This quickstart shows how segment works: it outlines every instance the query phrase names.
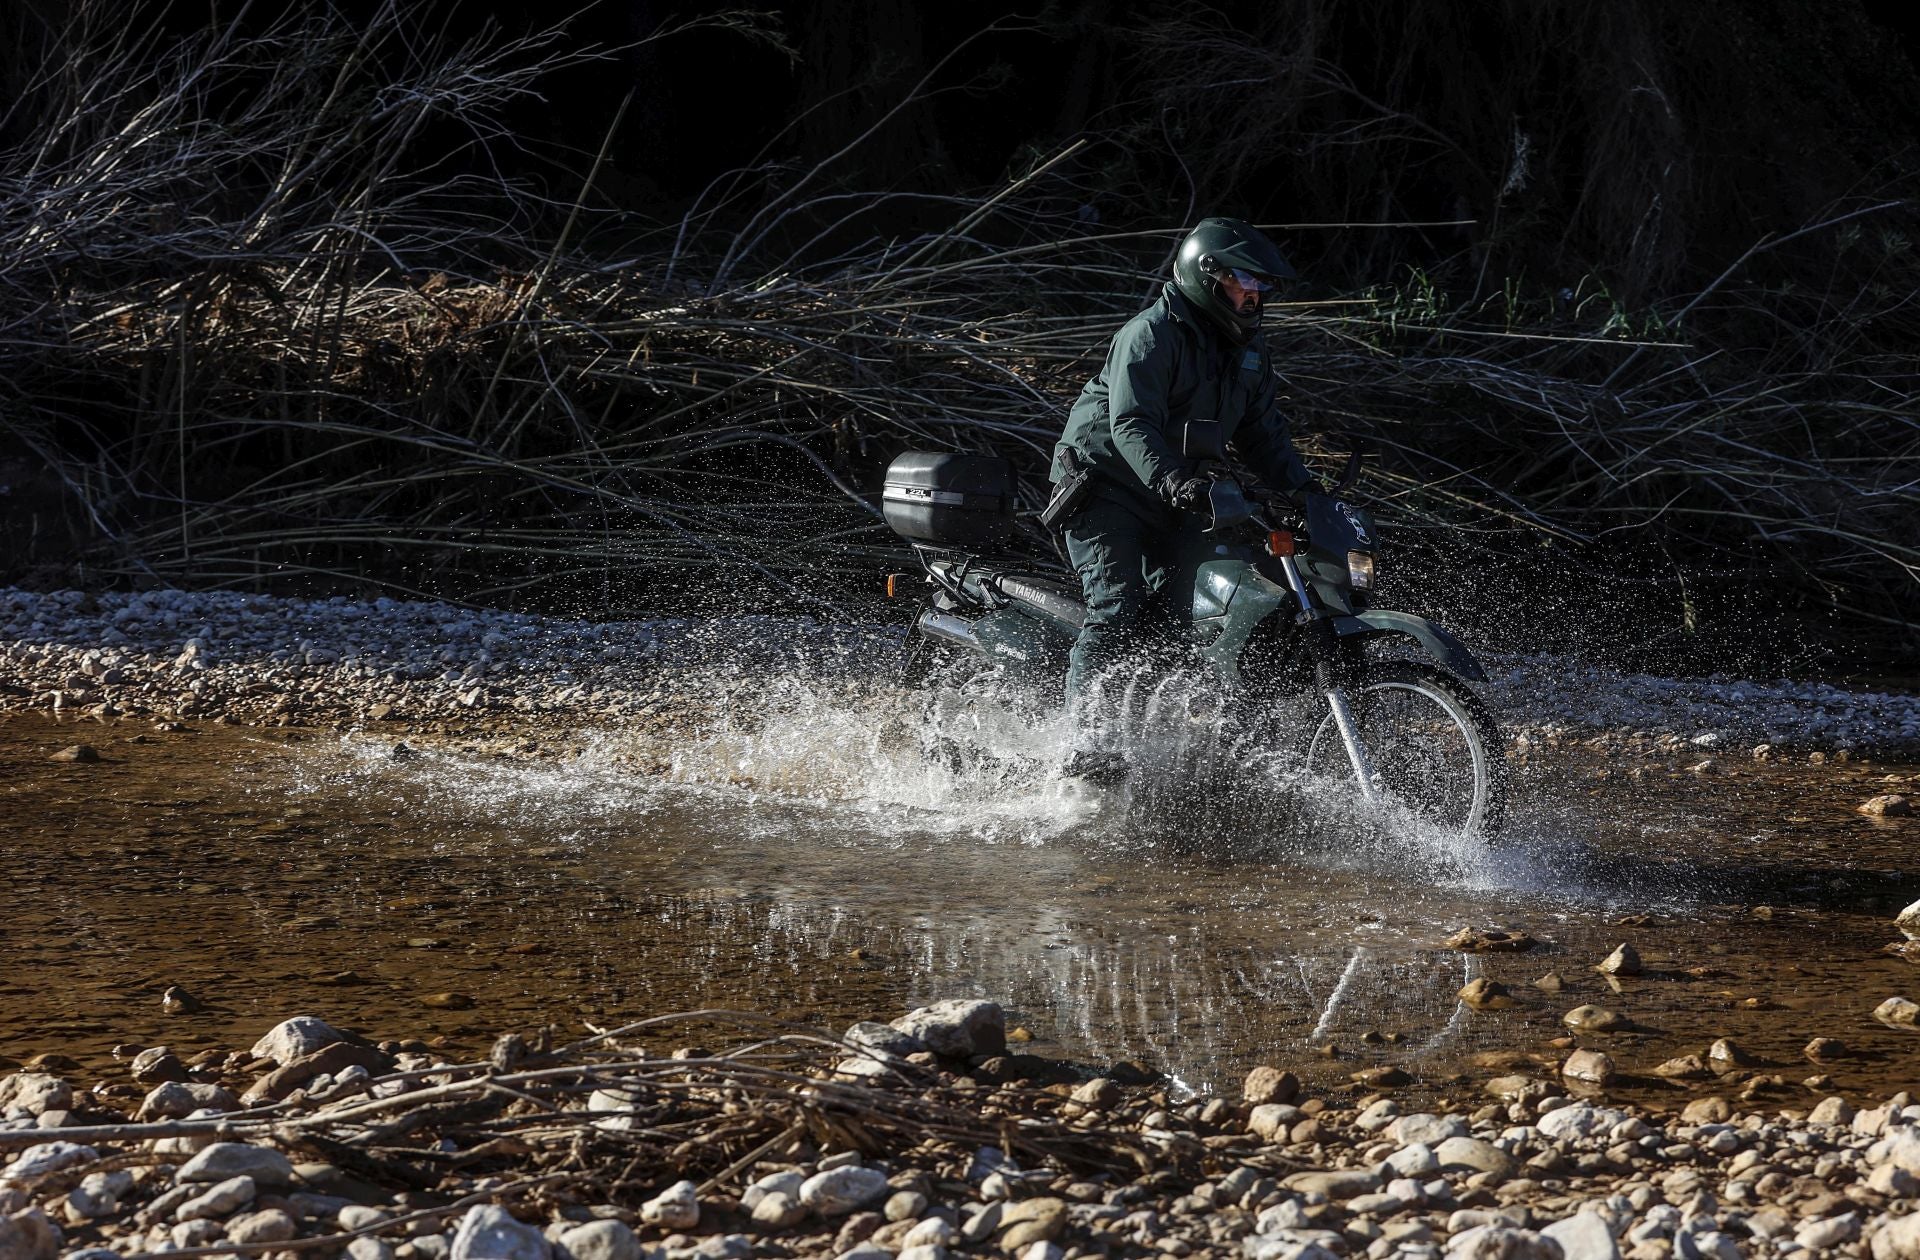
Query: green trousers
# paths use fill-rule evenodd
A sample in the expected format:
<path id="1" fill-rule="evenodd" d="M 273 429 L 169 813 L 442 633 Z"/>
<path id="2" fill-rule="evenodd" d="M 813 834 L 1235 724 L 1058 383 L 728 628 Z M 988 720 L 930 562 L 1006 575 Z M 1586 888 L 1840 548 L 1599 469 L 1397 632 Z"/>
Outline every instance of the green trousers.
<path id="1" fill-rule="evenodd" d="M 1120 503 L 1097 499 L 1076 515 L 1064 531 L 1068 554 L 1080 580 L 1087 613 L 1071 655 L 1066 689 L 1069 711 L 1075 713 L 1086 700 L 1090 682 L 1141 654 L 1176 641 L 1185 619 L 1187 598 L 1203 543 L 1198 526 L 1169 528 L 1153 526 Z M 1172 583 L 1163 600 L 1153 598 Z"/>

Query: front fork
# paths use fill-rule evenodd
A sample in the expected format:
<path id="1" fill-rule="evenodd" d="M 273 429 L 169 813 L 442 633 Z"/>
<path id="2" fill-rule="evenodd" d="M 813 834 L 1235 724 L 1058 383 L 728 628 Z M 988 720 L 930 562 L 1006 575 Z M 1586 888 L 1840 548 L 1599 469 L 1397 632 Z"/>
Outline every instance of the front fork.
<path id="1" fill-rule="evenodd" d="M 1314 663 L 1315 681 L 1326 702 L 1350 762 L 1363 799 L 1369 804 L 1378 804 L 1383 796 L 1379 776 L 1369 751 L 1361 735 L 1342 681 L 1340 654 L 1328 614 L 1314 603 L 1307 592 L 1293 556 L 1285 555 L 1276 559 L 1301 610 L 1297 617 Z"/>

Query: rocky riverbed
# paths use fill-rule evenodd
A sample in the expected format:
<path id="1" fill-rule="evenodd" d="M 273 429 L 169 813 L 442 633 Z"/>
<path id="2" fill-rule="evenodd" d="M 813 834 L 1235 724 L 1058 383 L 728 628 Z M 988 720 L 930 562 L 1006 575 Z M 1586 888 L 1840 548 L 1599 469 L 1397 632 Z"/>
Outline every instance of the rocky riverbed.
<path id="1" fill-rule="evenodd" d="M 763 702 L 767 672 L 802 670 L 822 682 L 858 689 L 885 679 L 898 642 L 898 627 L 825 625 L 805 619 L 754 618 L 591 622 L 380 598 L 304 600 L 225 592 L 47 593 L 0 588 L 0 708 L 42 708 L 76 715 L 152 715 L 264 725 L 342 727 L 381 722 L 419 731 L 512 734 L 556 750 L 585 728 L 697 729 L 719 708 Z M 1685 758 L 1689 766 L 1758 757 L 1920 757 L 1920 697 L 1814 683 L 1766 682 L 1718 677 L 1685 680 L 1605 672 L 1566 658 L 1491 655 L 1488 696 L 1522 753 L 1579 740 L 1642 756 Z"/>
<path id="2" fill-rule="evenodd" d="M 1893 918 L 1909 888 L 1919 701 L 1822 685 L 1616 676 L 1557 659 L 1496 658 L 1491 688 L 1531 810 L 1518 854 L 1437 877 L 1454 855 L 1388 846 L 1345 859 L 1306 848 L 1172 865 L 1096 818 L 1032 819 L 1060 802 L 1038 790 L 884 795 L 835 758 L 898 705 L 883 677 L 892 631 L 784 620 L 585 623 L 402 602 L 0 591 L 0 844 L 11 873 L 0 911 L 0 1186 L 0 1260 L 322 1253 L 380 1260 L 626 1260 L 730 1256 L 1126 1255 L 1567 1257 L 1920 1254 L 1920 1106 L 1909 1105 L 1920 1010 Z M 593 1029 L 686 1002 L 778 1010 L 784 1023 L 670 1019 L 601 1039 Z M 846 1021 L 959 991 L 1000 994 L 1030 1029 L 980 1007 L 917 1012 L 896 1028 Z M 275 1025 L 292 1006 L 340 1026 Z"/>
<path id="3" fill-rule="evenodd" d="M 649 1054 L 623 1042 L 624 1028 L 568 1045 L 508 1033 L 482 1062 L 450 1063 L 421 1041 L 372 1041 L 307 1016 L 278 1023 L 247 1048 L 208 1049 L 184 1061 L 165 1046 L 126 1046 L 108 1079 L 86 1079 L 56 1055 L 0 1078 L 0 1250 L 3 1260 L 106 1260 L 153 1255 L 348 1255 L 354 1260 L 669 1260 L 836 1257 L 846 1260 L 1234 1256 L 1260 1260 L 1403 1256 L 1490 1260 L 1841 1255 L 1893 1260 L 1920 1255 L 1920 1108 L 1903 1093 L 1867 1106 L 1834 1095 L 1785 1109 L 1713 1093 L 1665 1116 L 1609 1101 L 1590 1052 L 1536 1073 L 1497 1078 L 1450 1108 L 1401 1106 L 1390 1088 L 1324 1095 L 1278 1065 L 1256 1066 L 1232 1095 L 1185 1097 L 1139 1065 L 1071 1063 L 1021 1052 L 1025 1034 L 988 1000 L 953 999 L 833 1033 L 743 1016 L 701 1016 L 702 1043 Z M 692 1017 L 660 1016 L 652 1030 L 692 1029 Z"/>

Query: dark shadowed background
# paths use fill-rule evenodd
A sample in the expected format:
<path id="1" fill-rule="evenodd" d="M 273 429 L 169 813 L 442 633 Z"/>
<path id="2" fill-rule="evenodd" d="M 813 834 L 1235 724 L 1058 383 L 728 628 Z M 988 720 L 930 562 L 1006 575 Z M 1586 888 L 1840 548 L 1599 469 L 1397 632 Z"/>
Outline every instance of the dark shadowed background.
<path id="1" fill-rule="evenodd" d="M 1400 526 L 1400 593 L 1480 623 L 1667 664 L 1887 669 L 1913 659 L 1920 525 L 1913 236 L 1920 79 L 1898 6 L 1847 0 L 1337 2 L 926 5 L 890 0 L 712 6 L 650 3 L 261 5 L 23 0 L 0 13 L 0 542 L 0 579 L 29 583 L 240 584 L 326 591 L 370 582 L 434 596 L 569 609 L 830 605 L 848 611 L 899 556 L 866 506 L 888 456 L 913 443 L 1001 450 L 1020 460 L 1034 507 L 1048 439 L 1114 326 L 1147 299 L 1181 225 L 1222 212 L 1270 225 L 1308 281 L 1273 326 L 1297 428 L 1318 460 L 1359 432 L 1374 445 L 1363 487 Z"/>

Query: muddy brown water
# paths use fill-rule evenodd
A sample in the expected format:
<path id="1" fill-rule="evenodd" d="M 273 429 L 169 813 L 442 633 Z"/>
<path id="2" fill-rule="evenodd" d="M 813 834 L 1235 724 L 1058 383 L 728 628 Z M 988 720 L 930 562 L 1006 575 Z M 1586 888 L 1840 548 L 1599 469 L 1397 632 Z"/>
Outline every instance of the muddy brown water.
<path id="1" fill-rule="evenodd" d="M 209 724 L 175 734 L 14 714 L 0 724 L 0 1056 L 65 1053 L 104 1079 L 125 1079 L 112 1047 L 243 1048 L 280 1017 L 307 1012 L 378 1037 L 441 1038 L 454 1053 L 479 1052 L 495 1032 L 554 1024 L 575 1032 L 675 1010 L 724 1007 L 837 1025 L 957 994 L 996 997 L 1045 1053 L 1148 1063 L 1197 1088 L 1231 1086 L 1252 1063 L 1278 1062 L 1329 1088 L 1369 1065 L 1403 1065 L 1424 1094 L 1467 1098 L 1501 1052 L 1553 1055 L 1567 1009 L 1596 1002 L 1631 1018 L 1634 1032 L 1579 1037 L 1631 1074 L 1616 1093 L 1672 1105 L 1687 1091 L 1643 1075 L 1657 1063 L 1728 1035 L 1789 1081 L 1776 1106 L 1807 1106 L 1806 1076 L 1830 1073 L 1832 1090 L 1862 1099 L 1920 1085 L 1920 1034 L 1877 1024 L 1870 1011 L 1888 995 L 1920 996 L 1920 968 L 1884 953 L 1893 912 L 1920 893 L 1920 818 L 1868 820 L 1852 807 L 1913 767 L 1734 765 L 1734 774 L 1700 776 L 1569 748 L 1520 773 L 1513 841 L 1497 856 L 1389 834 L 1358 839 L 1340 820 L 1252 815 L 1196 847 L 1170 843 L 1162 822 L 1043 783 L 940 784 L 819 713 L 794 730 L 728 733 L 635 755 L 618 734 L 591 740 L 569 761 L 519 761 L 456 742 L 395 758 L 392 736 L 258 731 Z M 1464 956 L 1439 943 L 1464 924 L 1521 926 L 1542 942 L 1525 954 Z M 1468 1012 L 1454 994 L 1477 974 L 1512 986 L 1514 1009 Z M 1592 966 L 1624 940 L 1637 946 L 1649 973 L 1612 986 Z M 1842 1038 L 1854 1055 L 1816 1069 L 1801 1052 L 1814 1035 Z M 78 741 L 100 749 L 100 764 L 51 763 L 49 753 Z M 183 987 L 199 1009 L 163 1010 L 167 987 Z M 1548 971 L 1565 977 L 1557 995 L 1529 985 Z"/>

